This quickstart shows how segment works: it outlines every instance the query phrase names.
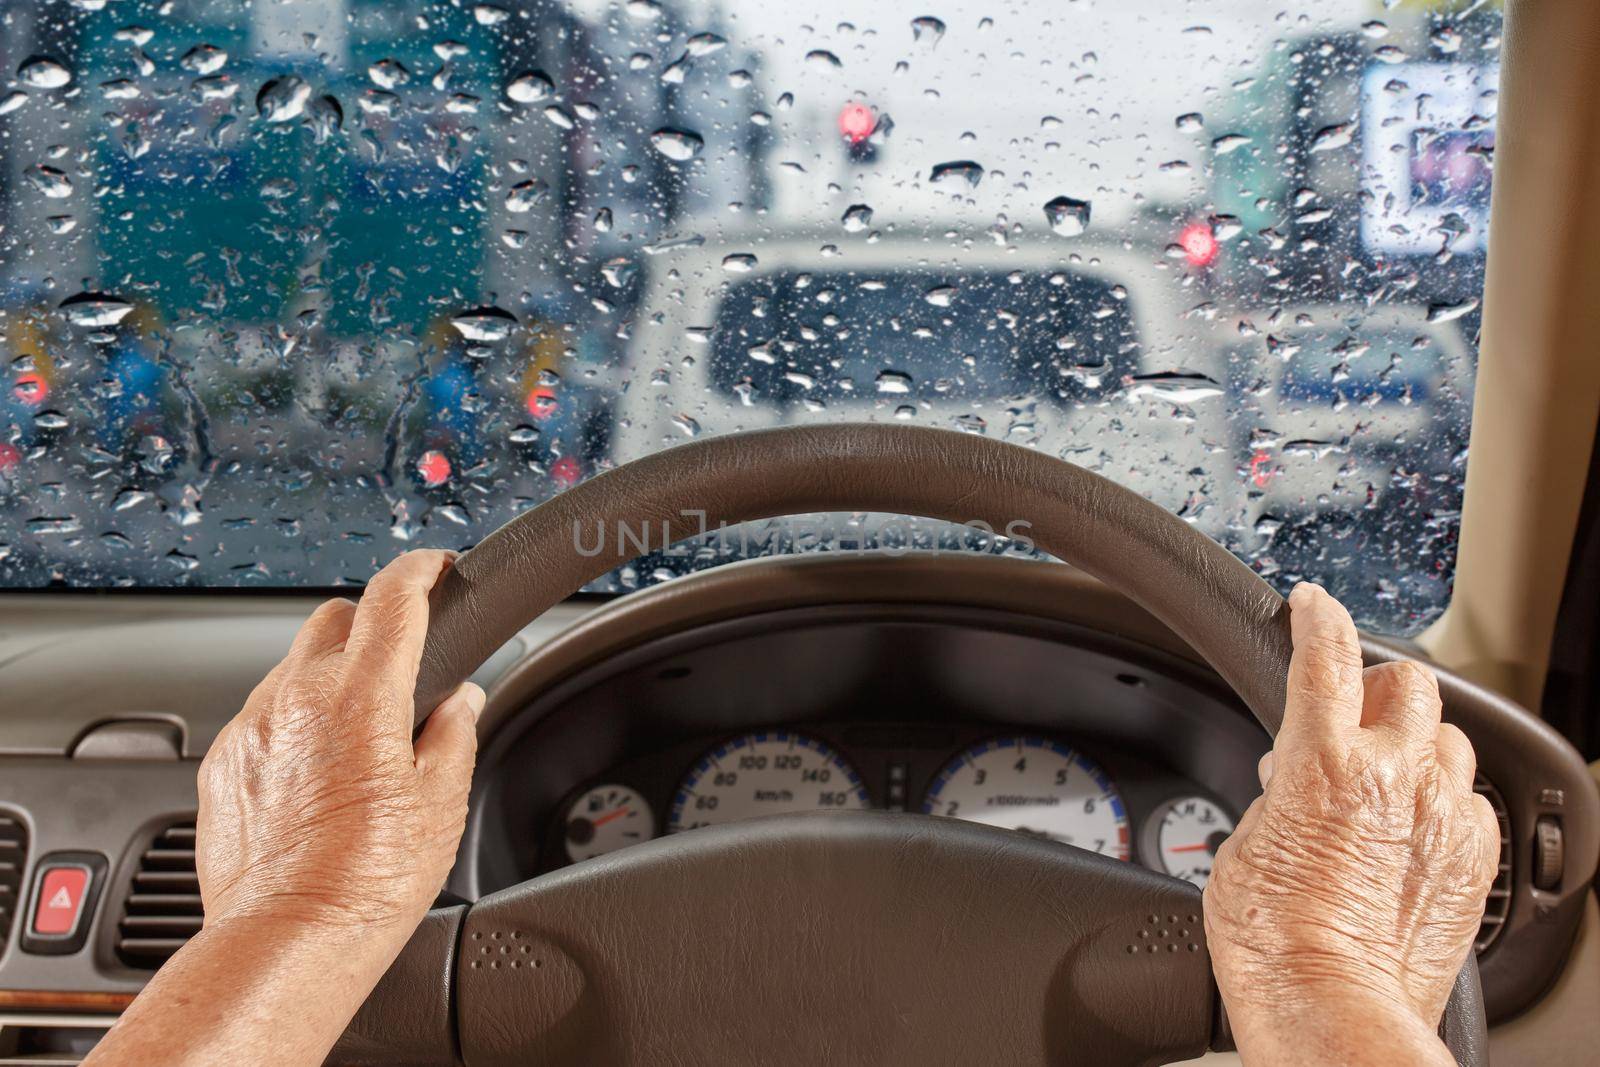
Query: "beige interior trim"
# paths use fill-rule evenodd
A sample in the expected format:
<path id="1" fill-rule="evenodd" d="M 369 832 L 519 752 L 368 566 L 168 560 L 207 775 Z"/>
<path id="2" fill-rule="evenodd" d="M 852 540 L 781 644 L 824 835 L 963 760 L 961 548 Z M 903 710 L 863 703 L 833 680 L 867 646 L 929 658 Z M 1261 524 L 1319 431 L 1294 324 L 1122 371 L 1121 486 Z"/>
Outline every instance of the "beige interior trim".
<path id="1" fill-rule="evenodd" d="M 1600 211 L 1595 210 L 1600 188 L 1600 5 L 1588 0 L 1507 0 L 1484 317 L 1455 592 L 1448 611 L 1420 640 L 1438 661 L 1537 710 L 1600 407 Z"/>
<path id="2" fill-rule="evenodd" d="M 1589 1059 L 1595 1050 L 1595 1009 L 1600 1003 L 1600 912 L 1595 897 L 1591 895 L 1570 957 L 1549 992 L 1526 1012 L 1490 1030 L 1490 1062 L 1524 1067 L 1566 1067 Z"/>

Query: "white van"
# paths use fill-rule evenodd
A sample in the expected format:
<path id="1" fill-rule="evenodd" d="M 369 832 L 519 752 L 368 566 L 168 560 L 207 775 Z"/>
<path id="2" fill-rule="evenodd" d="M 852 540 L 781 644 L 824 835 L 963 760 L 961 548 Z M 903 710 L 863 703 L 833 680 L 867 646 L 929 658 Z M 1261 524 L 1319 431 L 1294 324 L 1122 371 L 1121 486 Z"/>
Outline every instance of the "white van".
<path id="1" fill-rule="evenodd" d="M 617 402 L 612 457 L 619 463 L 690 437 L 814 421 L 897 420 L 986 434 L 1050 452 L 1140 489 L 1207 530 L 1225 527 L 1241 501 L 1228 427 L 1220 346 L 1202 294 L 1186 292 L 1186 274 L 1158 248 L 1139 250 L 1061 239 L 981 245 L 943 235 L 899 233 L 836 247 L 811 236 L 699 245 L 646 262 L 652 270 L 630 344 L 627 387 Z"/>

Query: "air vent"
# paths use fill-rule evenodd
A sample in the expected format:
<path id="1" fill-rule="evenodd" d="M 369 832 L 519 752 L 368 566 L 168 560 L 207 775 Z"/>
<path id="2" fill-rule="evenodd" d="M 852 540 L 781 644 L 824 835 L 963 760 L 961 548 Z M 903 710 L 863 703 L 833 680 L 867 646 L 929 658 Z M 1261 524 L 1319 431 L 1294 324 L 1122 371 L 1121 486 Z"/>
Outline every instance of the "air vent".
<path id="1" fill-rule="evenodd" d="M 1481 775 L 1475 778 L 1474 789 L 1490 801 L 1499 823 L 1501 842 L 1501 849 L 1498 870 L 1488 896 L 1485 912 L 1475 944 L 1476 951 L 1480 956 L 1493 945 L 1503 930 L 1508 918 L 1513 888 L 1512 865 L 1513 849 L 1512 830 L 1507 807 L 1502 797 L 1488 780 Z"/>
<path id="2" fill-rule="evenodd" d="M 203 917 L 195 857 L 195 830 L 193 822 L 174 825 L 157 835 L 142 855 L 126 899 L 116 938 L 117 956 L 129 966 L 154 970 L 176 953 L 201 928 Z"/>
<path id="3" fill-rule="evenodd" d="M 0 954 L 4 951 L 11 933 L 15 918 L 20 910 L 21 886 L 27 855 L 27 832 L 20 819 L 9 813 L 0 810 Z"/>

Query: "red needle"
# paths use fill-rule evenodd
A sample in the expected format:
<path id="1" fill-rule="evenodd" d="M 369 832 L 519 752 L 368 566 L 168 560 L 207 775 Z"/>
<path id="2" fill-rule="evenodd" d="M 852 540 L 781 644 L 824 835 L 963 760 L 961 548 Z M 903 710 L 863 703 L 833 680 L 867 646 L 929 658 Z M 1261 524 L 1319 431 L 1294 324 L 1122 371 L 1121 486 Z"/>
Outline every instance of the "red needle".
<path id="1" fill-rule="evenodd" d="M 1209 850 L 1209 845 L 1204 843 L 1181 846 L 1177 846 L 1169 848 L 1165 851 L 1176 853 L 1183 853 Z"/>
<path id="2" fill-rule="evenodd" d="M 618 809 L 592 821 L 592 826 L 597 828 L 626 815 L 632 812 L 630 808 L 624 807 Z"/>

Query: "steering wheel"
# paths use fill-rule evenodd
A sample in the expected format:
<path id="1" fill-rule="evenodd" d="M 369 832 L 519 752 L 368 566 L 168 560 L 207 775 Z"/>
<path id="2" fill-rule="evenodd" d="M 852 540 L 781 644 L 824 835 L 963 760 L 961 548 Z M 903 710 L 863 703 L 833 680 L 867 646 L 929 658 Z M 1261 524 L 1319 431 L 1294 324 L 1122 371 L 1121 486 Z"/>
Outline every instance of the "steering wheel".
<path id="1" fill-rule="evenodd" d="M 882 1063 L 945 1062 L 1161 1064 L 1229 1045 L 1208 957 L 1197 887 L 1130 863 L 968 822 L 911 814 L 844 812 L 777 816 L 670 836 L 559 870 L 464 905 L 434 909 L 336 1047 L 334 1062 L 460 1063 L 468 1067 L 537 1063 Z M 534 617 L 620 563 L 721 524 L 811 512 L 880 511 L 1023 531 L 1043 550 L 1095 576 L 1157 616 L 1212 666 L 1271 734 L 1281 725 L 1290 646 L 1287 603 L 1236 557 L 1159 506 L 1067 461 L 974 435 L 895 425 L 847 424 L 771 430 L 696 441 L 610 470 L 520 515 L 462 556 L 436 587 L 415 705 L 419 725 L 446 694 Z M 1450 998 L 1440 1032 L 1462 1066 L 1486 1062 L 1484 1007 L 1471 956 Z"/>

